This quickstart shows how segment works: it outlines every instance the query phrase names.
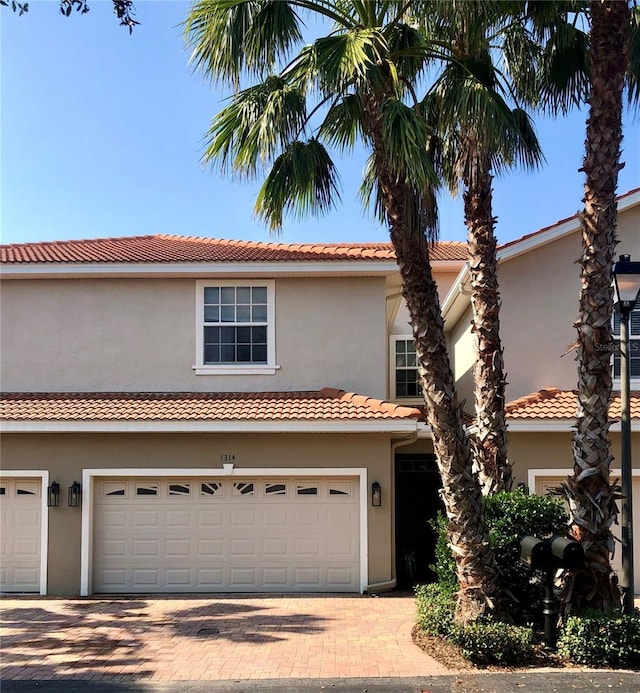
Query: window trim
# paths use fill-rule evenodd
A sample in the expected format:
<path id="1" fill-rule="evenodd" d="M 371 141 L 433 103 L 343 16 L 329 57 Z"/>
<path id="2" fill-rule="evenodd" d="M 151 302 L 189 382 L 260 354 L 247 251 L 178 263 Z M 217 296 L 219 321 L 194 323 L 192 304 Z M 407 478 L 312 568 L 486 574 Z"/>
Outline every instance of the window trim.
<path id="1" fill-rule="evenodd" d="M 396 344 L 397 341 L 414 341 L 413 334 L 392 334 L 389 338 L 389 354 L 388 358 L 389 370 L 389 400 L 407 403 L 423 402 L 423 398 L 421 395 L 401 397 L 396 395 L 396 368 L 395 364 Z"/>
<path id="2" fill-rule="evenodd" d="M 193 368 L 196 375 L 274 375 L 280 367 L 276 363 L 275 336 L 275 280 L 235 280 L 196 280 L 195 303 L 196 356 Z M 204 363 L 204 288 L 209 287 L 222 287 L 225 286 L 267 287 L 267 364 L 249 364 L 251 363 L 213 365 Z"/>

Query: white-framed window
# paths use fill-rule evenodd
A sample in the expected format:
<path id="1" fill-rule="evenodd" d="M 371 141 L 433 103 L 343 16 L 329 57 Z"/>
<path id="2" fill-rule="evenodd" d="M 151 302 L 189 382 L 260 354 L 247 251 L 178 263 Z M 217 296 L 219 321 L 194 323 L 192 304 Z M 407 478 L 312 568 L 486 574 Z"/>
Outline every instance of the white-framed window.
<path id="1" fill-rule="evenodd" d="M 640 381 L 640 301 L 638 301 L 631 313 L 629 324 L 629 352 L 630 360 L 629 364 L 631 380 Z M 615 384 L 619 386 L 621 374 L 621 357 L 619 351 L 615 351 L 613 357 L 613 376 Z M 620 314 L 614 311 L 613 322 L 613 337 L 619 344 L 620 336 Z"/>
<path id="2" fill-rule="evenodd" d="M 218 374 L 274 374 L 277 369 L 275 362 L 275 283 L 271 280 L 214 280 L 196 282 L 196 360 L 195 371 L 197 375 Z"/>
<path id="3" fill-rule="evenodd" d="M 413 337 L 409 335 L 392 335 L 390 345 L 390 381 L 391 399 L 419 399 L 422 395 L 419 381 L 416 352 Z"/>

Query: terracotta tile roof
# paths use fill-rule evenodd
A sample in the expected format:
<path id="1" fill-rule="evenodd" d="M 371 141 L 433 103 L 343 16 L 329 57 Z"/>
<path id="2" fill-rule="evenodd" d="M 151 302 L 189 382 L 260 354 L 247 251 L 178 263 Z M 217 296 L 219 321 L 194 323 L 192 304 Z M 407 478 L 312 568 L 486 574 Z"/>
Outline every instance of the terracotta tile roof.
<path id="1" fill-rule="evenodd" d="M 561 390 L 555 387 L 548 387 L 531 394 L 508 403 L 506 407 L 507 415 L 510 420 L 575 419 L 577 402 L 576 391 L 568 390 Z M 619 420 L 621 413 L 621 405 L 619 393 L 614 393 L 610 403 L 609 415 L 612 420 Z M 640 419 L 640 391 L 633 391 L 631 395 L 631 418 Z"/>
<path id="2" fill-rule="evenodd" d="M 559 220 L 534 232 L 522 236 L 516 239 L 500 245 L 498 250 L 503 250 L 530 238 L 535 237 L 544 233 L 555 227 L 570 221 L 578 219 L 577 213 L 573 215 Z M 629 191 L 617 197 L 617 202 L 619 203 L 628 197 L 639 192 L 640 192 L 640 186 Z"/>
<path id="3" fill-rule="evenodd" d="M 0 400 L 0 418 L 4 421 L 277 421 L 330 420 L 419 419 L 419 409 L 401 406 L 332 388 L 325 388 L 319 391 L 296 392 L 232 393 L 5 393 Z"/>
<path id="4" fill-rule="evenodd" d="M 41 263 L 180 263 L 209 262 L 294 262 L 386 260 L 395 260 L 395 255 L 391 243 L 309 244 L 291 244 L 230 240 L 169 235 L 148 235 L 130 237 L 17 244 L 0 246 L 0 262 L 16 264 Z M 466 244 L 461 242 L 440 242 L 431 249 L 431 259 L 438 261 L 464 261 L 467 257 Z"/>

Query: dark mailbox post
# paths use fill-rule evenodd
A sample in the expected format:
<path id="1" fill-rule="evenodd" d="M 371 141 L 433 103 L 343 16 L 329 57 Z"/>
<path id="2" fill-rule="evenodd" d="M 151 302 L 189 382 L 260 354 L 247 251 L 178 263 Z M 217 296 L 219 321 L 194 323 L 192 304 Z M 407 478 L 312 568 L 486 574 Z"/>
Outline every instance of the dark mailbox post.
<path id="1" fill-rule="evenodd" d="M 545 598 L 543 603 L 544 625 L 544 641 L 547 648 L 555 649 L 557 640 L 558 603 L 554 593 L 554 578 L 558 569 L 579 569 L 584 567 L 585 559 L 583 547 L 580 543 L 558 536 L 543 540 L 532 536 L 525 536 L 520 542 L 522 560 L 535 570 L 542 570 L 545 574 Z"/>

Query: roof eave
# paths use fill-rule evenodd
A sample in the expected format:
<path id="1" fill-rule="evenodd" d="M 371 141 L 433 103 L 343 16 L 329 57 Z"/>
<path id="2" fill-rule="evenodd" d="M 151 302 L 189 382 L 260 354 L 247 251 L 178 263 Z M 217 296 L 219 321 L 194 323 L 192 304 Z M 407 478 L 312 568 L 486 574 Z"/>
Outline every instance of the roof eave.
<path id="1" fill-rule="evenodd" d="M 54 421 L 40 420 L 5 421 L 0 424 L 0 430 L 3 434 L 14 433 L 164 433 L 173 432 L 196 433 L 339 433 L 368 433 L 405 434 L 415 432 L 419 427 L 419 422 L 414 419 L 389 419 L 367 420 L 324 420 L 284 421 L 270 420 L 258 421 L 200 420 L 196 421 L 174 420 L 144 420 L 140 421 L 120 420 L 93 420 L 89 421 L 67 420 L 58 420 Z"/>
<path id="2" fill-rule="evenodd" d="M 85 277 L 96 278 L 112 277 L 135 278 L 150 276 L 193 277 L 205 277 L 209 275 L 218 277 L 305 276 L 387 276 L 399 272 L 396 260 L 337 260 L 339 261 L 295 262 L 280 261 L 276 262 L 217 262 L 171 263 L 57 263 L 50 262 L 34 263 L 5 263 L 1 269 L 2 278 L 8 279 L 27 278 L 67 278 L 72 279 Z M 435 260 L 432 264 L 438 271 L 458 271 L 464 264 L 464 260 Z"/>

